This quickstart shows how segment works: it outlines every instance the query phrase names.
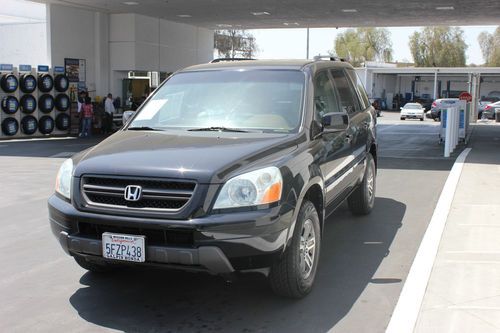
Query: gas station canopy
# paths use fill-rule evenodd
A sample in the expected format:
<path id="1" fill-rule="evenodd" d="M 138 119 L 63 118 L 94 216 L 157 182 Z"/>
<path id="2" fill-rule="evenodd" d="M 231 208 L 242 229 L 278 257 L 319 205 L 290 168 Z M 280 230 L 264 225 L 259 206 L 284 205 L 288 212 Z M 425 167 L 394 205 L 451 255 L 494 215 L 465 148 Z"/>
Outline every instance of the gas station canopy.
<path id="1" fill-rule="evenodd" d="M 210 29 L 234 29 L 326 27 L 391 26 L 465 25 L 495 25 L 499 23 L 500 11 L 498 0 L 424 0 L 414 1 L 402 0 L 398 1 L 390 0 L 264 0 L 139 0 L 132 1 L 121 0 L 35 0 L 38 2 L 68 5 L 91 10 L 112 13 L 134 13 L 202 27 Z"/>

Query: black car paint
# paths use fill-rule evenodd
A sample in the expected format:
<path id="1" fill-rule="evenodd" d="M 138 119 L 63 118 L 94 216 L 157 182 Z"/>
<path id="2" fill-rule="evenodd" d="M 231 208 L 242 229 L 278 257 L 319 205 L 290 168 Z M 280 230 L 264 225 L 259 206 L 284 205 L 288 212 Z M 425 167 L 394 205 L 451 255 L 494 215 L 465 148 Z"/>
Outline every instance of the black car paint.
<path id="1" fill-rule="evenodd" d="M 78 223 L 86 223 L 167 230 L 176 229 L 187 229 L 193 232 L 193 247 L 197 248 L 208 245 L 221 248 L 235 270 L 242 270 L 269 267 L 274 259 L 284 251 L 292 236 L 299 209 L 306 197 L 316 205 L 322 222 L 356 187 L 363 178 L 365 156 L 371 152 L 376 162 L 376 148 L 375 111 L 372 106 L 351 115 L 348 130 L 330 133 L 322 131 L 322 126 L 314 117 L 313 78 L 319 71 L 333 68 L 330 62 L 312 62 L 300 69 L 306 74 L 306 86 L 301 127 L 298 132 L 289 134 L 272 133 L 192 132 L 176 130 L 168 130 L 164 132 L 122 130 L 92 148 L 73 157 L 75 167 L 71 202 L 55 194 L 49 200 L 49 213 L 53 234 L 61 240 L 61 232 L 71 235 L 78 235 Z M 88 207 L 82 197 L 80 191 L 80 176 L 89 174 L 184 179 L 197 181 L 197 188 L 191 202 L 178 212 L 166 213 L 116 210 L 107 208 Z M 282 196 L 279 203 L 257 207 L 215 211 L 211 208 L 224 182 L 237 175 L 267 166 L 278 166 L 283 178 Z M 346 64 L 338 64 L 336 68 L 348 68 Z M 363 152 L 357 156 L 353 156 L 354 151 Z"/>

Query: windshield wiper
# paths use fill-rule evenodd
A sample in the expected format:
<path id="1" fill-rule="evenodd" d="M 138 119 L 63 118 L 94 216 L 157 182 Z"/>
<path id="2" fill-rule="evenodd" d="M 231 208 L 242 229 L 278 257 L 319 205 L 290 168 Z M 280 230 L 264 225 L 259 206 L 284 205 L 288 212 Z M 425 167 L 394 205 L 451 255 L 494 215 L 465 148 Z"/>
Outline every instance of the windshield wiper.
<path id="1" fill-rule="evenodd" d="M 212 126 L 213 127 L 197 128 L 187 130 L 189 131 L 211 131 L 230 132 L 238 132 L 247 133 L 248 131 L 240 129 L 224 127 Z"/>
<path id="2" fill-rule="evenodd" d="M 149 127 L 150 126 L 138 126 L 134 127 L 130 127 L 126 129 L 128 130 L 132 130 L 141 131 L 141 130 L 148 131 L 162 131 L 162 129 Z"/>

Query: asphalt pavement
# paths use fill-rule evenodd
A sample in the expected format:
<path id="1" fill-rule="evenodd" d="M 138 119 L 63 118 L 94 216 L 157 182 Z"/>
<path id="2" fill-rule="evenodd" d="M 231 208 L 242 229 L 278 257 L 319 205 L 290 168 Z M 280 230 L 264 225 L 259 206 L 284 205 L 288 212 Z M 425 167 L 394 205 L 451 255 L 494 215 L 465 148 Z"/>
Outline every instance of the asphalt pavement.
<path id="1" fill-rule="evenodd" d="M 384 112 L 379 121 L 379 166 L 375 209 L 370 216 L 353 217 L 344 204 L 329 219 L 323 237 L 319 270 L 314 290 L 307 298 L 298 301 L 280 298 L 272 294 L 265 278 L 257 274 L 242 275 L 230 283 L 219 277 L 206 274 L 151 269 L 144 271 L 124 269 L 103 277 L 87 273 L 63 253 L 49 229 L 46 202 L 53 189 L 56 172 L 64 157 L 93 145 L 101 138 L 44 140 L 21 142 L 0 141 L 0 244 L 2 273 L 0 277 L 0 332 L 101 332 L 113 330 L 131 332 L 383 332 L 388 323 L 411 264 L 458 151 L 450 158 L 442 158 L 442 146 L 438 144 L 438 122 L 400 121 L 398 113 Z"/>

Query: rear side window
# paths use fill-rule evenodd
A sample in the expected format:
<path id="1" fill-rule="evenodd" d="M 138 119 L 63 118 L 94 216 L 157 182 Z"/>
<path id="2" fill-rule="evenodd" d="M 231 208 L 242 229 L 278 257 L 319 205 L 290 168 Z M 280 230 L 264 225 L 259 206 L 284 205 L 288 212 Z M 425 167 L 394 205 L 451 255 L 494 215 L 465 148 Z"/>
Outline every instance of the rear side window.
<path id="1" fill-rule="evenodd" d="M 345 73 L 342 69 L 337 70 L 330 70 L 334 81 L 334 84 L 337 90 L 342 108 L 343 111 L 349 113 L 354 113 L 361 110 L 361 107 L 358 102 L 358 99 Z"/>
<path id="2" fill-rule="evenodd" d="M 356 88 L 357 91 L 360 98 L 360 103 L 362 104 L 362 108 L 365 109 L 370 106 L 369 100 L 366 91 L 362 82 L 356 72 L 352 69 L 347 69 L 346 71 L 348 74 L 353 83 Z"/>

